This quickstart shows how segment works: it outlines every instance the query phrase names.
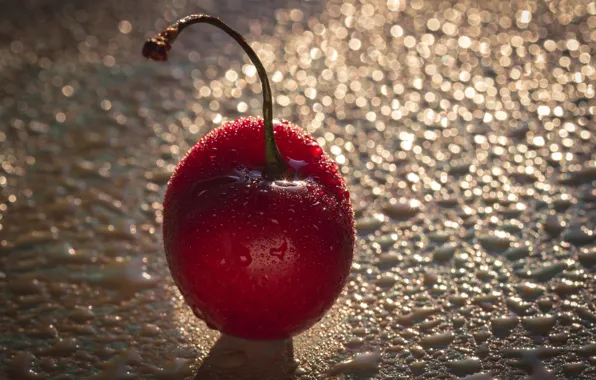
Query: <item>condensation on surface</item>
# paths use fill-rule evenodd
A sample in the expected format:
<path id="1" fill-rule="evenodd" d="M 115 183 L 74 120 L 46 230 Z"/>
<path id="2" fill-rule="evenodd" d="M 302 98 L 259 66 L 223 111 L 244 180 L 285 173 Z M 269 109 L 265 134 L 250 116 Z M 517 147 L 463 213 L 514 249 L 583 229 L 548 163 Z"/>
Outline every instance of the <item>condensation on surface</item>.
<path id="1" fill-rule="evenodd" d="M 0 27 L 0 290 L 0 376 L 12 379 L 248 378 L 305 379 L 361 377 L 375 379 L 590 379 L 596 377 L 596 279 L 596 180 L 595 95 L 596 3 L 592 1 L 443 1 L 417 0 L 207 1 L 173 0 L 161 3 L 140 1 L 79 2 L 27 0 L 4 7 Z M 143 40 L 184 14 L 204 11 L 219 16 L 243 33 L 266 65 L 273 86 L 276 118 L 286 118 L 306 129 L 338 163 L 350 187 L 358 234 L 355 259 L 348 285 L 332 311 L 317 325 L 290 342 L 254 343 L 223 337 L 206 327 L 186 308 L 169 275 L 161 244 L 162 198 L 169 175 L 185 152 L 205 133 L 229 119 L 261 113 L 261 88 L 255 68 L 227 36 L 208 26 L 197 26 L 181 35 L 166 64 L 145 61 L 140 54 Z"/>

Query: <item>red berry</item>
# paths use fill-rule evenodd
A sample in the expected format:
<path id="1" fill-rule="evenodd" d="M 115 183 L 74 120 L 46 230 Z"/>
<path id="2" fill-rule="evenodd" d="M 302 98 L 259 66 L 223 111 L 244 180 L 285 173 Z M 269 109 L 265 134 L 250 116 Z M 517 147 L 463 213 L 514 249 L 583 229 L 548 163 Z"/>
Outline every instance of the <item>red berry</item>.
<path id="1" fill-rule="evenodd" d="M 164 204 L 164 243 L 171 272 L 186 301 L 210 326 L 230 335 L 250 339 L 281 339 L 300 333 L 317 322 L 332 305 L 345 284 L 352 261 L 354 240 L 353 215 L 345 183 L 339 173 L 336 165 L 305 132 L 286 121 L 275 125 L 275 136 L 281 155 L 291 168 L 285 180 L 269 181 L 261 176 L 264 165 L 263 120 L 250 117 L 236 120 L 214 130 L 199 141 L 179 164 L 168 186 Z"/>
<path id="2" fill-rule="evenodd" d="M 165 61 L 171 44 L 183 29 L 195 23 L 208 23 L 223 30 L 240 44 L 255 65 L 263 86 L 263 119 L 249 117 L 236 120 L 214 130 L 198 142 L 179 164 L 169 183 L 164 202 L 164 244 L 171 272 L 186 301 L 197 315 L 211 327 L 230 335 L 249 339 L 268 340 L 288 338 L 305 330 L 321 319 L 340 293 L 348 277 L 353 255 L 354 238 L 354 222 L 349 193 L 336 165 L 323 151 L 316 141 L 299 128 L 286 121 L 272 122 L 273 104 L 270 86 L 264 67 L 244 38 L 216 17 L 199 14 L 184 17 L 145 43 L 143 54 L 148 58 Z"/>

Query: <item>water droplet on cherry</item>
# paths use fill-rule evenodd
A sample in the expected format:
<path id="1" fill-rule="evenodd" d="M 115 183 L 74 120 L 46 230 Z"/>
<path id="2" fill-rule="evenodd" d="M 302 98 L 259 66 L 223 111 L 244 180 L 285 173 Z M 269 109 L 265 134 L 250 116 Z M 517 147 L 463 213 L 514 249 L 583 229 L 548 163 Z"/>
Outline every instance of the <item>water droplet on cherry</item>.
<path id="1" fill-rule="evenodd" d="M 309 150 L 310 154 L 317 157 L 321 155 L 323 152 L 322 148 L 318 145 L 313 145 L 309 147 Z"/>
<path id="2" fill-rule="evenodd" d="M 269 251 L 270 255 L 274 256 L 282 260 L 283 260 L 288 248 L 288 245 L 286 240 L 284 239 L 282 244 L 279 247 L 275 248 L 271 248 Z"/>

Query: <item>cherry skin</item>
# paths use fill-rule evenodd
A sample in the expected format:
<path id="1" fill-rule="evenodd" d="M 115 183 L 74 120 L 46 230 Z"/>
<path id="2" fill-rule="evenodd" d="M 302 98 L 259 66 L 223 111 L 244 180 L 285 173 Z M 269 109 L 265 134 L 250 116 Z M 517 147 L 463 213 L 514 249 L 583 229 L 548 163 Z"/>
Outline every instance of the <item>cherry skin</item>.
<path id="1" fill-rule="evenodd" d="M 274 340 L 288 338 L 305 330 L 321 319 L 339 295 L 347 280 L 352 261 L 355 236 L 353 213 L 347 186 L 336 165 L 314 140 L 301 129 L 286 121 L 273 121 L 273 105 L 270 85 L 264 68 L 256 54 L 240 34 L 215 17 L 200 14 L 184 17 L 147 41 L 143 48 L 143 55 L 156 61 L 165 61 L 172 43 L 183 29 L 197 23 L 208 23 L 223 30 L 240 44 L 255 65 L 263 86 L 263 118 L 241 118 L 215 129 L 200 140 L 180 162 L 170 180 L 164 199 L 163 222 L 164 246 L 171 273 L 185 300 L 195 314 L 211 327 L 229 335 L 253 340 Z"/>
<path id="2" fill-rule="evenodd" d="M 275 123 L 275 136 L 281 155 L 290 167 L 285 179 L 269 180 L 263 176 L 264 159 L 263 120 L 250 117 L 236 120 L 214 130 L 198 142 L 180 163 L 169 183 L 164 200 L 164 243 L 171 272 L 187 303 L 210 326 L 230 335 L 248 339 L 266 340 L 287 338 L 305 330 L 321 319 L 340 293 L 347 279 L 352 261 L 354 238 L 353 214 L 346 186 L 335 164 L 312 138 L 299 128 L 287 122 Z"/>

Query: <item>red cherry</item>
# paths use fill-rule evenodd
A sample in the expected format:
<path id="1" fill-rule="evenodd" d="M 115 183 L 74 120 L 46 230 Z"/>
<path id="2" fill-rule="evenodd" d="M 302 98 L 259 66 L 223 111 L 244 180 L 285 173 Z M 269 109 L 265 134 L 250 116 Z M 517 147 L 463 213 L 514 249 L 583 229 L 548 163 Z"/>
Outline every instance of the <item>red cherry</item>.
<path id="1" fill-rule="evenodd" d="M 271 94 L 264 69 L 255 54 L 241 36 L 218 19 L 204 15 L 193 15 L 179 21 L 145 45 L 143 52 L 147 57 L 165 60 L 167 50 L 161 46 L 169 46 L 180 30 L 193 23 L 206 22 L 221 28 L 237 40 L 253 60 L 264 86 L 264 119 L 251 117 L 239 119 L 225 124 L 203 137 L 180 162 L 168 185 L 164 202 L 164 244 L 171 273 L 186 301 L 197 315 L 211 327 L 230 335 L 248 339 L 268 340 L 288 338 L 305 330 L 321 319 L 340 293 L 348 277 L 353 255 L 354 237 L 353 213 L 346 185 L 336 165 L 314 140 L 301 129 L 285 120 L 273 124 Z M 153 51 L 154 47 L 161 49 L 158 54 Z"/>
<path id="2" fill-rule="evenodd" d="M 334 164 L 326 154 L 312 155 L 311 150 L 315 141 L 296 126 L 285 121 L 275 126 L 275 136 L 282 156 L 287 163 L 296 162 L 297 170 L 292 170 L 287 179 L 269 180 L 263 177 L 264 157 L 263 120 L 255 118 L 242 118 L 218 128 L 203 138 L 180 163 L 168 186 L 164 204 L 164 241 L 170 269 L 186 301 L 212 327 L 231 335 L 249 339 L 277 339 L 289 337 L 307 329 L 320 319 L 331 306 L 345 284 L 351 264 L 354 240 L 352 211 L 349 199 L 344 196 L 346 187 Z"/>

